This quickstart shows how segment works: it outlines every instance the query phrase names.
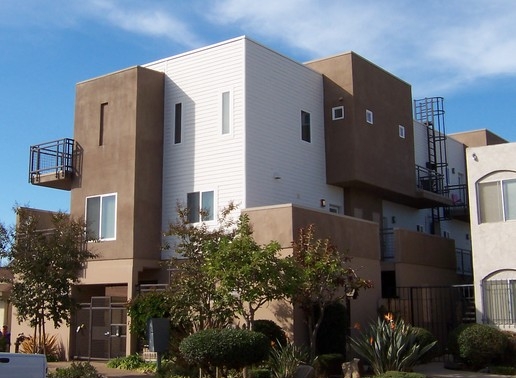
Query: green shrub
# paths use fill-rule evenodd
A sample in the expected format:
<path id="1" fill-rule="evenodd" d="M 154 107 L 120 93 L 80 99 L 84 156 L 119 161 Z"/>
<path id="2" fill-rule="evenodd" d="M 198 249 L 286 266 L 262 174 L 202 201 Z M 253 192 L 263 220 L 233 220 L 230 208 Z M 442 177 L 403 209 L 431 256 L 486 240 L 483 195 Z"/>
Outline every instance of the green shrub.
<path id="1" fill-rule="evenodd" d="M 285 345 L 287 342 L 287 338 L 285 333 L 281 327 L 272 320 L 265 320 L 259 319 L 261 320 L 255 320 L 253 324 L 253 331 L 262 333 L 267 336 L 272 344 L 278 344 Z"/>
<path id="2" fill-rule="evenodd" d="M 435 358 L 439 356 L 439 350 L 436 337 L 429 331 L 427 329 L 419 327 L 414 327 L 412 328 L 416 335 L 416 340 L 421 346 L 425 346 L 434 343 L 433 347 L 422 357 L 421 362 L 425 363 L 429 362 Z"/>
<path id="3" fill-rule="evenodd" d="M 266 359 L 268 355 L 270 347 L 268 338 L 264 334 L 248 330 L 232 329 L 209 329 L 198 332 L 187 337 L 181 342 L 179 348 L 181 353 L 187 362 L 194 364 L 201 368 L 211 376 L 215 377 L 215 368 L 218 367 L 223 376 L 227 376 L 229 369 L 238 369 L 258 363 Z"/>
<path id="4" fill-rule="evenodd" d="M 138 354 L 134 354 L 124 357 L 119 357 L 112 359 L 107 362 L 107 367 L 112 368 L 137 371 L 142 372 L 156 372 L 156 364 L 152 362 L 147 362 L 142 359 Z"/>
<path id="5" fill-rule="evenodd" d="M 317 356 L 314 361 L 313 365 L 317 373 L 316 375 L 319 376 L 341 375 L 342 373 L 342 364 L 345 360 L 345 358 L 342 354 L 336 353 L 330 354 L 322 354 Z"/>
<path id="6" fill-rule="evenodd" d="M 425 375 L 420 373 L 410 372 L 390 371 L 388 371 L 384 373 L 377 376 L 374 377 L 376 378 L 425 378 Z"/>
<path id="7" fill-rule="evenodd" d="M 368 362 L 376 375 L 382 374 L 388 371 L 408 371 L 415 365 L 421 361 L 423 357 L 435 344 L 435 342 L 422 346 L 417 339 L 417 331 L 411 326 L 403 321 L 402 318 L 394 320 L 391 314 L 387 314 L 384 319 L 378 319 L 377 323 L 370 324 L 368 328 L 359 336 L 355 338 L 350 338 L 350 344 L 352 348 Z"/>
<path id="8" fill-rule="evenodd" d="M 298 366 L 304 364 L 310 364 L 309 358 L 310 354 L 306 348 L 297 346 L 288 342 L 284 345 L 280 345 L 272 350 L 270 354 L 269 363 L 273 378 L 292 378 Z"/>
<path id="9" fill-rule="evenodd" d="M 459 335 L 467 328 L 475 324 L 473 323 L 464 323 L 459 325 L 454 329 L 452 330 L 448 336 L 447 348 L 449 353 L 454 356 L 454 359 L 460 361 L 461 359 L 460 354 L 460 350 L 458 340 Z"/>
<path id="10" fill-rule="evenodd" d="M 466 363 L 473 368 L 477 368 L 484 367 L 491 363 L 501 362 L 508 343 L 506 335 L 501 331 L 491 326 L 482 324 L 474 324 L 466 328 L 458 335 L 458 341 L 460 353 L 460 357 L 463 358 Z"/>
<path id="11" fill-rule="evenodd" d="M 77 362 L 72 362 L 71 366 L 67 368 L 59 368 L 54 372 L 46 374 L 48 378 L 102 378 L 102 375 L 98 373 L 96 369 L 88 362 L 83 362 L 75 363 Z"/>
<path id="12" fill-rule="evenodd" d="M 507 338 L 507 345 L 503 356 L 502 359 L 503 364 L 508 366 L 512 366 L 516 367 L 516 334 L 515 332 L 507 331 L 502 331 Z"/>
<path id="13" fill-rule="evenodd" d="M 511 376 L 516 375 L 516 367 L 510 366 L 492 366 L 494 367 L 489 367 L 489 374 L 502 375 L 509 375 Z"/>
<path id="14" fill-rule="evenodd" d="M 253 369 L 250 369 L 249 372 L 249 378 L 271 378 L 271 372 L 269 369 L 265 368 L 257 368 Z"/>

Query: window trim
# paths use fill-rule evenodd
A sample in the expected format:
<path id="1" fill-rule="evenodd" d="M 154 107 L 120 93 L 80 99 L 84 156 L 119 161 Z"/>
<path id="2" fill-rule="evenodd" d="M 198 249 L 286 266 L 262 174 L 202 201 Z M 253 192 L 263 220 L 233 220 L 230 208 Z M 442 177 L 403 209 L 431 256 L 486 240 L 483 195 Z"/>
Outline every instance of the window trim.
<path id="1" fill-rule="evenodd" d="M 87 224 L 88 220 L 88 200 L 94 198 L 100 198 L 99 204 L 98 217 L 98 228 L 96 231 L 96 236 L 95 240 L 104 241 L 111 241 L 116 240 L 117 230 L 117 213 L 118 199 L 118 195 L 115 191 L 114 193 L 109 193 L 97 195 L 87 196 L 85 199 L 85 220 L 88 231 L 90 226 Z M 103 238 L 102 235 L 103 203 L 103 199 L 108 197 L 114 197 L 114 205 L 113 230 L 113 237 L 109 237 Z"/>
<path id="2" fill-rule="evenodd" d="M 405 139 L 406 135 L 405 128 L 403 125 L 399 125 L 399 137 L 403 139 Z"/>
<path id="3" fill-rule="evenodd" d="M 187 200 L 186 201 L 186 206 L 189 212 L 187 216 L 188 221 L 193 224 L 205 222 L 206 223 L 213 222 L 217 219 L 215 219 L 216 207 L 217 209 L 215 198 L 216 200 L 215 190 L 211 189 L 212 190 L 199 190 L 186 193 Z M 203 195 L 208 193 L 212 193 L 212 197 L 211 200 L 212 204 L 211 215 L 210 219 L 204 219 L 200 213 L 203 208 Z M 193 215 L 194 214 L 190 215 L 190 210 L 188 202 L 188 197 L 193 194 L 197 194 L 198 196 L 199 208 L 195 214 L 195 220 L 192 219 Z"/>
<path id="4" fill-rule="evenodd" d="M 301 140 L 308 143 L 311 143 L 311 113 L 303 110 L 301 110 Z M 308 118 L 308 122 L 304 122 L 307 120 Z"/>
<path id="5" fill-rule="evenodd" d="M 181 144 L 182 142 L 183 126 L 183 117 L 182 104 L 183 103 L 179 102 L 175 104 L 174 111 L 174 144 Z"/>
<path id="6" fill-rule="evenodd" d="M 219 126 L 220 126 L 219 130 L 220 134 L 224 136 L 231 135 L 233 132 L 233 92 L 231 89 L 221 90 L 219 97 L 219 111 L 220 113 L 219 118 L 220 122 Z M 227 104 L 225 101 L 225 96 L 227 93 Z M 226 123 L 226 114 L 227 116 L 227 126 Z"/>
<path id="7" fill-rule="evenodd" d="M 516 202 L 516 198 L 508 198 L 507 184 L 509 183 L 516 184 L 516 178 L 512 177 L 513 178 L 502 178 L 491 180 L 480 181 L 476 183 L 477 216 L 479 224 L 503 222 L 516 221 L 516 214 L 509 218 L 508 203 L 508 199 L 512 202 Z M 499 210 L 496 219 L 487 219 L 482 210 L 486 206 L 482 205 L 485 199 L 481 195 L 481 187 L 483 186 L 494 185 L 497 193 L 494 193 L 498 196 L 495 198 L 498 202 L 496 204 Z M 493 209 L 495 204 L 494 203 L 490 203 L 488 208 Z"/>
<path id="8" fill-rule="evenodd" d="M 333 121 L 338 120 L 344 119 L 345 117 L 344 106 L 337 106 L 332 108 L 332 119 Z M 340 111 L 343 113 L 339 116 L 337 116 L 336 112 L 338 111 Z"/>
<path id="9" fill-rule="evenodd" d="M 372 111 L 368 109 L 366 109 L 366 122 L 371 125 L 374 124 L 374 115 Z"/>

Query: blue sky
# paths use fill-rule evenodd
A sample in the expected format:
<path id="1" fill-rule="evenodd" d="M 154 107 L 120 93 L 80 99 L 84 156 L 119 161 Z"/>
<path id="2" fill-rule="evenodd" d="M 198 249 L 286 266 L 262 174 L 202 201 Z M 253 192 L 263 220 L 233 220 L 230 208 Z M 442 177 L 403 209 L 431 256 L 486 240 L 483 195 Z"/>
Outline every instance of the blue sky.
<path id="1" fill-rule="evenodd" d="M 273 49 L 301 62 L 352 50 L 411 84 L 414 98 L 443 96 L 446 113 L 445 124 L 448 133 L 487 128 L 510 141 L 516 141 L 516 15 L 516 2 L 512 0 L 442 0 L 424 1 L 402 0 L 252 0 L 89 0 L 81 1 L 59 0 L 0 0 L 0 223 L 14 224 L 13 205 L 26 205 L 36 208 L 67 211 L 69 207 L 69 192 L 32 186 L 28 182 L 28 162 L 30 145 L 73 136 L 75 83 L 132 66 L 149 62 L 238 36 L 245 35 Z"/>

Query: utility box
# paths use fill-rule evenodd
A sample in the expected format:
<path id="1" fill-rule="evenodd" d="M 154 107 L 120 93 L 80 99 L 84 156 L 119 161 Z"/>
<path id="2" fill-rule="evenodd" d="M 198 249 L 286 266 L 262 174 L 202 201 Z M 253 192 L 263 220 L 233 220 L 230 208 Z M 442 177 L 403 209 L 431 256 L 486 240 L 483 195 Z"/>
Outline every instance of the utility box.
<path id="1" fill-rule="evenodd" d="M 152 318 L 148 320 L 148 334 L 149 350 L 152 352 L 162 353 L 168 351 L 169 346 L 170 328 L 170 320 L 165 318 Z"/>

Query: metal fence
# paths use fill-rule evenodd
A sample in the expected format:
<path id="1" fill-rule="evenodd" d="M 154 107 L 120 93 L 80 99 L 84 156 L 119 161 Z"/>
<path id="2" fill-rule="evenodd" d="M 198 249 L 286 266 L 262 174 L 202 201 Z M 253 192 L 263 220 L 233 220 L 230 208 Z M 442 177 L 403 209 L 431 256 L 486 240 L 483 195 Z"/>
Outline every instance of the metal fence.
<path id="1" fill-rule="evenodd" d="M 482 285 L 483 297 L 483 323 L 501 326 L 514 325 L 516 324 L 516 280 L 508 279 L 502 280 L 494 280 L 484 281 Z"/>
<path id="2" fill-rule="evenodd" d="M 400 317 L 413 326 L 424 328 L 431 332 L 437 339 L 441 354 L 445 354 L 449 333 L 461 323 L 475 322 L 474 297 L 473 285 L 462 285 L 460 286 L 436 287 L 400 287 L 396 288 L 396 297 L 386 299 L 386 310 Z"/>

